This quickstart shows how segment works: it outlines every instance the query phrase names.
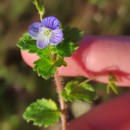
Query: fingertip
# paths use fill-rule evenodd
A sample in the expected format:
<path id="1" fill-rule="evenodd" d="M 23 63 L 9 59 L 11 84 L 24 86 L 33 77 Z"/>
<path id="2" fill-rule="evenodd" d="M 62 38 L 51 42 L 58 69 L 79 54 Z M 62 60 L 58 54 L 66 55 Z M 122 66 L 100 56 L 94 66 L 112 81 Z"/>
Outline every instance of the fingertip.
<path id="1" fill-rule="evenodd" d="M 67 63 L 67 67 L 63 66 L 62 65 L 59 69 L 58 67 L 59 73 L 59 75 L 64 76 L 82 76 L 86 73 L 85 72 L 82 68 L 81 66 L 80 68 L 80 66 L 74 58 L 72 55 L 71 57 L 67 58 L 65 58 L 65 60 Z M 38 59 L 38 56 L 35 54 L 31 54 L 27 52 L 29 51 L 23 51 L 22 49 L 21 53 L 22 57 L 26 64 L 30 66 L 31 67 L 35 66 L 34 65 L 33 63 Z"/>
<path id="2" fill-rule="evenodd" d="M 111 73 L 115 75 L 118 80 L 117 86 L 130 86 L 130 68 L 129 70 L 130 62 L 130 57 L 129 59 L 130 51 L 130 46 L 129 41 L 130 43 L 130 38 L 128 37 L 121 37 L 101 36 L 86 36 L 81 40 L 79 49 L 70 57 L 65 59 L 68 65 L 67 68 L 63 66 L 59 68 L 59 75 L 64 76 L 83 76 L 88 78 L 89 77 L 96 77 L 95 80 L 96 81 L 104 83 L 108 83 L 108 77 L 109 73 Z M 24 60 L 29 66 L 33 67 L 33 62 L 37 60 L 38 56 L 34 54 L 30 54 L 26 51 L 21 51 L 22 56 Z"/>
<path id="3" fill-rule="evenodd" d="M 72 56 L 68 58 L 64 58 L 65 62 L 66 60 L 67 66 L 68 67 L 64 66 L 61 66 L 59 69 L 59 75 L 64 76 L 86 76 L 87 74 L 81 66 L 83 65 L 79 62 L 76 61 L 78 60 L 74 58 L 73 55 Z"/>

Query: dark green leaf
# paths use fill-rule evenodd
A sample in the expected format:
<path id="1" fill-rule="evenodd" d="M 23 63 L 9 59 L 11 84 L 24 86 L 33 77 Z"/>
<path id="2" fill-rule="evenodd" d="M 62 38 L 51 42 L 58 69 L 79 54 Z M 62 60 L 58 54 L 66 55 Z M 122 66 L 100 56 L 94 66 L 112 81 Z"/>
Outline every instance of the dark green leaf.
<path id="1" fill-rule="evenodd" d="M 85 88 L 81 86 L 79 86 L 79 82 L 77 81 L 71 81 L 67 83 L 64 90 L 61 94 L 63 98 L 67 101 L 83 101 L 83 100 L 88 102 L 92 102 L 95 97 L 95 93 L 93 92 L 87 91 L 86 88 Z"/>
<path id="2" fill-rule="evenodd" d="M 39 55 L 39 59 L 38 60 L 34 62 L 34 71 L 37 71 L 38 75 L 43 77 L 43 78 L 47 79 L 53 76 L 54 74 L 54 70 L 55 72 L 56 67 L 59 67 L 63 65 L 65 66 L 67 65 L 65 61 L 64 62 L 63 58 L 59 57 L 61 58 L 57 58 L 57 60 L 54 65 L 53 61 L 50 58 L 49 51 L 48 53 L 48 49 L 47 47 L 43 49 L 38 49 L 36 45 L 36 41 L 31 38 L 29 34 L 30 33 L 25 33 L 20 39 L 17 45 L 21 50 L 27 50 L 31 53 L 37 53 L 35 54 Z M 52 46 L 49 47 L 52 48 Z"/>
<path id="3" fill-rule="evenodd" d="M 83 35 L 83 32 L 79 31 L 77 28 L 73 28 L 67 27 L 63 30 L 64 38 L 63 42 L 57 45 L 56 48 L 58 54 L 63 57 L 70 57 L 75 50 L 77 50 L 79 45 L 78 44 L 78 43 L 81 39 Z"/>
<path id="4" fill-rule="evenodd" d="M 49 56 L 47 48 L 42 49 L 38 49 L 36 45 L 36 40 L 32 39 L 29 34 L 28 32 L 24 33 L 23 35 L 19 40 L 17 46 L 22 50 L 28 50 L 30 54 L 31 53 L 35 53 L 41 57 L 49 57 L 48 54 Z"/>
<path id="5" fill-rule="evenodd" d="M 39 76 L 41 76 L 45 79 L 47 79 L 54 76 L 54 73 L 57 67 L 61 67 L 62 65 L 65 66 L 68 64 L 63 60 L 63 58 L 56 59 L 58 60 L 54 63 L 53 62 L 50 58 L 46 57 L 41 57 L 43 58 L 40 58 L 36 61 L 34 63 L 34 71 L 36 71 L 37 72 Z"/>
<path id="6" fill-rule="evenodd" d="M 40 58 L 40 59 L 34 62 L 34 71 L 37 71 L 38 75 L 43 77 L 43 78 L 47 79 L 53 76 L 56 68 L 55 67 L 52 61 L 48 58 L 44 57 L 45 58 Z"/>
<path id="7" fill-rule="evenodd" d="M 31 53 L 36 52 L 37 48 L 36 47 L 36 41 L 31 38 L 28 32 L 24 33 L 23 35 L 19 40 L 18 44 L 17 45 L 20 49 L 25 50 L 29 50 L 29 52 L 33 52 Z"/>
<path id="8" fill-rule="evenodd" d="M 32 121 L 35 126 L 43 126 L 47 127 L 54 124 L 55 123 L 59 120 L 60 116 L 60 112 L 58 110 L 56 103 L 51 100 L 41 99 L 40 99 L 35 102 L 31 104 L 29 104 L 31 105 L 27 107 L 26 111 L 25 111 L 23 116 L 26 121 L 28 122 Z"/>
<path id="9" fill-rule="evenodd" d="M 63 66 L 67 66 L 67 64 L 64 60 L 63 58 L 59 58 L 54 65 L 57 67 L 61 67 L 63 64 Z"/>

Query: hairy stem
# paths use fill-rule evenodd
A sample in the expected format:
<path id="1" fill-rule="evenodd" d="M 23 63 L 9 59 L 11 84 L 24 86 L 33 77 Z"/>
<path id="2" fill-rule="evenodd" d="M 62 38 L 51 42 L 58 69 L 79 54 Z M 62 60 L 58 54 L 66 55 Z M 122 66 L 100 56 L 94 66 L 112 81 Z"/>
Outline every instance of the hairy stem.
<path id="1" fill-rule="evenodd" d="M 60 93 L 62 92 L 63 88 L 61 81 L 61 79 L 58 75 L 58 72 L 57 69 L 54 75 L 55 83 L 56 81 L 57 92 L 59 96 L 59 100 L 60 106 L 62 112 L 61 115 L 62 129 L 62 130 L 66 130 L 67 123 L 66 118 L 66 105 L 64 100 L 61 96 Z"/>
<path id="2" fill-rule="evenodd" d="M 56 69 L 54 76 L 55 84 L 56 82 L 56 87 L 59 98 L 60 107 L 61 111 L 61 118 L 62 126 L 62 130 L 66 130 L 67 129 L 67 125 L 66 114 L 67 114 L 66 109 L 66 104 L 64 100 L 61 95 L 62 90 L 63 92 L 63 87 L 61 82 L 61 78 L 58 74 L 58 70 Z M 57 56 L 55 53 L 53 56 L 50 50 L 50 46 L 48 46 L 48 50 L 50 57 L 50 58 L 53 62 L 54 64 L 56 61 Z"/>

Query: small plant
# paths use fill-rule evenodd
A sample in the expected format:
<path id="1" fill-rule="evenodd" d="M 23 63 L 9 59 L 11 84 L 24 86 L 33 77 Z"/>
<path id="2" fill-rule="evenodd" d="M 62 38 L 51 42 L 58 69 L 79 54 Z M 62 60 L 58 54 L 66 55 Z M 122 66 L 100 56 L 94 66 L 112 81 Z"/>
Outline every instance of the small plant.
<path id="1" fill-rule="evenodd" d="M 61 105 L 57 105 L 53 100 L 49 99 L 39 99 L 35 102 L 29 105 L 23 115 L 24 119 L 28 122 L 32 121 L 34 125 L 47 127 L 54 124 L 55 123 L 61 119 L 62 126 L 62 130 L 66 130 L 67 124 L 67 107 L 66 102 L 71 101 L 69 102 L 78 101 L 86 101 L 91 103 L 96 98 L 95 94 L 95 90 L 88 82 L 94 78 L 88 79 L 82 82 L 76 81 L 76 80 L 68 82 L 63 88 L 63 86 L 61 82 L 61 78 L 58 73 L 58 68 L 62 66 L 67 66 L 67 64 L 64 59 L 65 57 L 69 57 L 79 48 L 78 43 L 81 39 L 82 38 L 84 33 L 76 28 L 64 27 L 62 27 L 60 22 L 55 16 L 51 16 L 44 18 L 43 18 L 45 11 L 44 7 L 39 4 L 36 0 L 33 1 L 37 9 L 40 16 L 40 22 L 36 22 L 29 26 L 29 31 L 24 34 L 23 35 L 19 40 L 18 44 L 16 45 L 22 50 L 28 50 L 29 53 L 34 53 L 38 55 L 39 59 L 38 60 L 34 62 L 34 68 L 33 68 L 38 74 L 38 75 L 47 80 L 48 79 L 52 77 L 54 77 L 54 78 L 56 85 L 57 94 L 59 95 L 59 104 Z M 110 82 L 109 82 L 107 91 L 109 92 L 109 88 L 113 88 L 112 89 L 116 94 L 117 92 L 115 86 L 116 79 L 111 73 L 109 77 Z"/>

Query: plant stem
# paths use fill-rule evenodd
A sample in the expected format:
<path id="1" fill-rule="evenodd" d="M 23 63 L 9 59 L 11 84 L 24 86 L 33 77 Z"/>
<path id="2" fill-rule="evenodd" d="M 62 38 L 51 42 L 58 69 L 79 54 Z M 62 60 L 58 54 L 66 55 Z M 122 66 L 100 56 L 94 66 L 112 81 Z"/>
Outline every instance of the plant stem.
<path id="1" fill-rule="evenodd" d="M 50 45 L 47 46 L 47 47 L 50 58 L 54 64 L 54 62 L 55 62 L 53 58 L 53 56 L 50 49 Z"/>
<path id="2" fill-rule="evenodd" d="M 40 13 L 40 19 L 42 22 L 42 15 Z"/>
<path id="3" fill-rule="evenodd" d="M 66 111 L 66 104 L 64 100 L 61 95 L 62 90 L 63 92 L 63 87 L 61 82 L 61 78 L 58 74 L 58 70 L 56 69 L 54 76 L 54 78 L 56 85 L 57 89 L 56 87 L 57 91 L 57 94 L 58 92 L 60 106 L 61 112 L 61 116 L 62 130 L 66 130 L 67 128 L 67 121 L 66 118 L 67 120 L 66 116 L 67 112 Z M 53 62 L 54 64 L 56 61 L 56 59 L 57 55 L 52 55 L 51 51 L 50 50 L 50 46 L 48 46 L 48 50 L 50 57 L 50 58 Z"/>
<path id="4" fill-rule="evenodd" d="M 66 112 L 67 114 L 66 109 L 66 105 L 64 100 L 60 94 L 62 92 L 63 88 L 61 81 L 61 79 L 58 75 L 58 72 L 57 69 L 54 75 L 55 83 L 56 81 L 57 92 L 59 96 L 59 100 L 60 106 L 62 112 L 61 115 L 62 129 L 62 130 L 66 130 L 67 125 L 66 116 Z"/>
<path id="5" fill-rule="evenodd" d="M 97 77 L 92 77 L 80 83 L 79 86 L 81 86 L 86 83 L 96 78 Z"/>

